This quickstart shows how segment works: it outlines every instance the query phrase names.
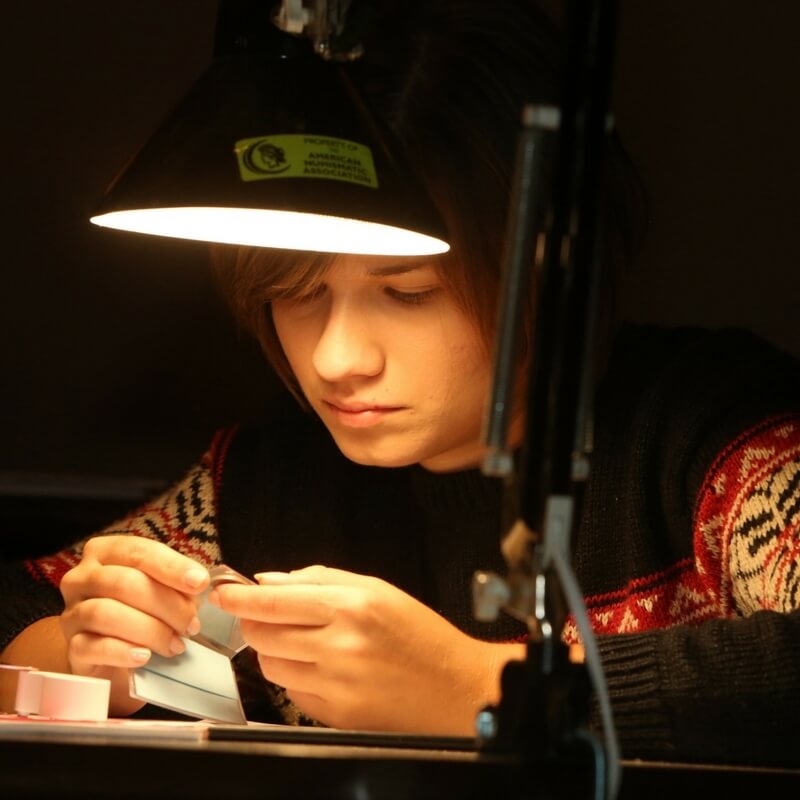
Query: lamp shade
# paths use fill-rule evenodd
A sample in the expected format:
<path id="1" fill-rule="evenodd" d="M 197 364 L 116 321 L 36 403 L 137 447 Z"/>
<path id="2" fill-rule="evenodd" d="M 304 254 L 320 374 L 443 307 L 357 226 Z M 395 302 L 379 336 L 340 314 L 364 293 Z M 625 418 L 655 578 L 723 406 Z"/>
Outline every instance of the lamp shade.
<path id="1" fill-rule="evenodd" d="M 445 230 L 430 200 L 411 174 L 388 134 L 377 125 L 351 82 L 347 65 L 328 62 L 315 55 L 308 44 L 275 29 L 264 34 L 258 52 L 232 52 L 220 55 L 156 133 L 110 186 L 91 221 L 101 226 L 168 236 L 237 244 L 332 252 L 398 255 L 425 255 L 448 251 Z"/>

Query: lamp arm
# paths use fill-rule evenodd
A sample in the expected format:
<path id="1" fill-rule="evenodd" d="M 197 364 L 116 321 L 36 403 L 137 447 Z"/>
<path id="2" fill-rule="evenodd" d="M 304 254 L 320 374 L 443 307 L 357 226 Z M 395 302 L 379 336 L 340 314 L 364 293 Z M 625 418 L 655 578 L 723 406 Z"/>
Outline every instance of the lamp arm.
<path id="1" fill-rule="evenodd" d="M 476 611 L 486 620 L 497 607 L 528 623 L 529 633 L 526 662 L 509 662 L 503 674 L 501 704 L 482 713 L 488 747 L 512 750 L 529 759 L 574 752 L 589 714 L 589 677 L 599 698 L 606 731 L 607 774 L 603 787 L 608 797 L 615 797 L 619 783 L 616 741 L 604 680 L 579 590 L 568 571 L 570 542 L 579 517 L 584 484 L 589 476 L 594 385 L 594 332 L 599 280 L 599 186 L 607 129 L 616 19 L 616 0 L 569 0 L 566 9 L 567 40 L 554 176 L 547 186 L 530 184 L 529 192 L 546 192 L 549 202 L 543 260 L 534 273 L 534 337 L 528 376 L 525 436 L 518 464 L 512 464 L 501 422 L 486 429 L 493 437 L 485 471 L 506 477 L 507 501 L 515 519 L 501 545 L 510 571 L 506 580 L 485 573 L 476 575 Z M 517 340 L 520 298 L 510 296 L 528 284 L 510 275 L 512 260 L 506 260 L 504 283 L 507 292 L 501 316 L 495 379 L 508 382 Z M 570 662 L 561 638 L 569 605 L 581 625 L 587 654 L 593 661 L 590 670 Z M 510 242 L 526 238 L 512 227 L 526 216 L 513 208 Z M 492 388 L 492 403 L 508 398 L 507 384 Z M 512 316 L 515 330 L 505 331 L 502 316 L 507 310 Z M 499 409 L 491 406 L 488 418 L 499 417 Z M 520 198 L 516 206 L 532 205 L 532 200 Z M 493 724 L 486 726 L 487 711 L 493 713 Z M 517 170 L 525 170 L 525 161 L 518 161 Z"/>

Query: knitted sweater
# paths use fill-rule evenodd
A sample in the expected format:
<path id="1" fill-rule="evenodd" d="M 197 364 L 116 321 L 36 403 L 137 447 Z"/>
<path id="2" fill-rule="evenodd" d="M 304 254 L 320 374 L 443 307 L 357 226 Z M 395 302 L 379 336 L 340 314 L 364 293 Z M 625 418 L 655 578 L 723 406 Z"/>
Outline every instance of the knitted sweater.
<path id="1" fill-rule="evenodd" d="M 795 362 L 745 333 L 628 327 L 619 336 L 596 402 L 596 447 L 577 538 L 573 545 L 575 566 L 599 643 L 624 756 L 700 759 L 723 762 L 799 763 L 800 683 L 800 370 Z M 287 570 L 318 563 L 382 577 L 425 602 L 470 635 L 496 641 L 519 638 L 525 631 L 508 617 L 493 623 L 476 623 L 470 612 L 470 581 L 475 569 L 505 570 L 499 550 L 502 491 L 497 482 L 473 470 L 441 475 L 417 467 L 386 469 L 359 466 L 344 458 L 320 422 L 295 408 L 285 408 L 262 427 L 222 432 L 198 465 L 172 490 L 107 530 L 155 537 L 208 565 L 224 561 L 240 571 Z M 36 618 L 60 611 L 59 579 L 79 558 L 81 545 L 52 557 L 5 568 L 2 589 L 17 599 L 0 612 L 0 647 Z M 281 691 L 256 675 L 246 656 L 239 672 L 249 718 L 306 722 Z M 568 625 L 564 638 L 575 640 L 576 631 Z"/>

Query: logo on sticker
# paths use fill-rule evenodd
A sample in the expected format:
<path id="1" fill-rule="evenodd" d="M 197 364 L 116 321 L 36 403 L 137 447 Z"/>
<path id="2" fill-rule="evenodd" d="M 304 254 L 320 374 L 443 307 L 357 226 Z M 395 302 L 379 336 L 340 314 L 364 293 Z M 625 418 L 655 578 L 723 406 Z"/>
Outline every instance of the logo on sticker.
<path id="1" fill-rule="evenodd" d="M 235 144 L 234 151 L 238 160 L 240 176 L 243 181 L 258 181 L 266 179 L 307 178 L 348 182 L 374 189 L 379 186 L 371 151 L 362 144 L 332 137 L 324 137 L 307 134 L 279 134 L 266 137 L 262 136 L 239 140 Z"/>
<path id="2" fill-rule="evenodd" d="M 262 139 L 254 142 L 247 147 L 242 156 L 243 163 L 249 170 L 255 173 L 267 175 L 279 174 L 288 170 L 290 166 L 287 161 L 285 149 L 271 142 L 267 139 Z"/>

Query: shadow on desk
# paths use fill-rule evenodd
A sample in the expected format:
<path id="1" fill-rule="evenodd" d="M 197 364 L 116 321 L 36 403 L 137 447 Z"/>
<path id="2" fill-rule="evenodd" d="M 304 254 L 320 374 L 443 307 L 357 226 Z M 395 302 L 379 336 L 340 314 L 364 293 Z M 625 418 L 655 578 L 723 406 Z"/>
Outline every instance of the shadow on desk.
<path id="1" fill-rule="evenodd" d="M 352 800 L 379 800 L 465 798 L 492 800 L 503 798 L 575 798 L 591 796 L 589 777 L 570 763 L 539 762 L 523 764 L 511 756 L 426 747 L 344 744 L 284 741 L 124 741 L 99 735 L 26 739 L 6 737 L 0 746 L 0 797 L 18 800 L 121 798 L 216 800 L 220 798 L 348 798 Z M 712 796 L 754 794 L 794 797 L 800 788 L 800 770 L 730 768 L 645 762 L 625 762 L 620 800 L 636 798 L 682 800 Z"/>

